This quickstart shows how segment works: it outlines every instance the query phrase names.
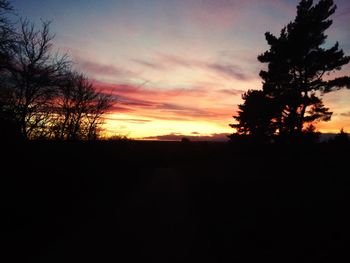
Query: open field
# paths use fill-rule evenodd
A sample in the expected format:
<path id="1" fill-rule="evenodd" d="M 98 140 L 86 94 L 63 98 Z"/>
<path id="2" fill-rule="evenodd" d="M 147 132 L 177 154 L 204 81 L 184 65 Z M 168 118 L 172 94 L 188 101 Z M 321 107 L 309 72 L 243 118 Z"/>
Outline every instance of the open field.
<path id="1" fill-rule="evenodd" d="M 282 146 L 257 147 L 232 145 L 224 143 L 136 142 L 121 141 L 117 142 L 63 143 L 37 142 L 2 147 L 5 154 L 1 162 L 1 185 L 2 237 L 6 243 L 5 252 L 11 258 L 5 262 L 144 262 L 248 262 L 349 262 L 349 185 L 349 148 L 326 144 L 300 147 Z"/>

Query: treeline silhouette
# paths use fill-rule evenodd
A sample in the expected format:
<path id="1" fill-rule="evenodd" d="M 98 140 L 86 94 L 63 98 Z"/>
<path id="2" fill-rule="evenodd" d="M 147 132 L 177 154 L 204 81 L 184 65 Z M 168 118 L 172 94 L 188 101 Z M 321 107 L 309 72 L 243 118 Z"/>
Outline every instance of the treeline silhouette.
<path id="1" fill-rule="evenodd" d="M 81 139 L 86 140 L 96 139 L 99 135 L 104 114 L 113 104 L 113 97 L 95 89 L 91 82 L 82 74 L 73 70 L 70 58 L 65 54 L 61 54 L 53 51 L 53 36 L 50 32 L 50 22 L 43 21 L 39 29 L 33 23 L 26 19 L 22 19 L 18 22 L 11 22 L 9 17 L 14 9 L 7 0 L 0 0 L 0 134 L 1 139 L 48 139 L 71 140 Z"/>
<path id="2" fill-rule="evenodd" d="M 310 0 L 302 0 L 297 7 L 297 14 L 295 19 L 282 29 L 278 37 L 268 32 L 264 35 L 270 49 L 257 57 L 260 62 L 268 64 L 268 68 L 259 72 L 263 82 L 263 90 L 250 90 L 242 96 L 244 103 L 239 106 L 238 114 L 233 118 L 238 122 L 230 125 L 238 131 L 230 137 L 234 140 L 244 137 L 260 142 L 283 141 L 292 141 L 303 139 L 314 141 L 318 139 L 314 124 L 321 121 L 327 121 L 331 120 L 332 112 L 323 104 L 322 95 L 345 87 L 350 88 L 350 76 L 330 78 L 329 74 L 341 70 L 343 66 L 349 63 L 350 57 L 344 55 L 343 50 L 339 49 L 338 41 L 334 46 L 328 48 L 324 45 L 328 36 L 324 33 L 332 24 L 330 17 L 336 10 L 336 6 L 332 0 L 322 0 L 315 4 Z"/>

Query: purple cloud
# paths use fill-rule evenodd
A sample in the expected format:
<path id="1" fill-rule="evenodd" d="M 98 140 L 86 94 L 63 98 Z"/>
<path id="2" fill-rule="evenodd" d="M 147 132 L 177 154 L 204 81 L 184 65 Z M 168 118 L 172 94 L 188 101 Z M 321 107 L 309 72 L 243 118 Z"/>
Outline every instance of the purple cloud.
<path id="1" fill-rule="evenodd" d="M 211 64 L 207 65 L 209 69 L 211 69 L 223 76 L 226 77 L 232 78 L 244 81 L 249 79 L 249 77 L 245 74 L 242 71 L 239 67 L 234 65 L 229 64 L 225 64 L 213 63 L 215 64 Z"/>
<path id="2" fill-rule="evenodd" d="M 203 64 L 204 63 L 196 60 L 180 57 L 182 56 L 172 55 L 170 54 L 158 53 L 158 56 L 161 62 L 171 67 L 172 66 L 192 67 L 197 66 L 202 66 Z"/>
<path id="3" fill-rule="evenodd" d="M 248 74 L 244 73 L 242 69 L 238 66 L 233 64 L 216 62 L 215 63 L 182 57 L 168 54 L 158 54 L 162 63 L 168 66 L 169 68 L 174 67 L 182 67 L 191 68 L 195 67 L 211 71 L 224 77 L 229 78 L 245 81 L 252 79 Z"/>
<path id="4" fill-rule="evenodd" d="M 173 103 L 164 103 L 156 105 L 156 108 L 162 110 L 185 116 L 192 117 L 190 118 L 197 117 L 201 117 L 214 118 L 218 116 L 218 113 L 215 113 L 210 111 L 204 110 L 197 108 L 188 107 Z"/>
<path id="5" fill-rule="evenodd" d="M 180 141 L 184 138 L 186 138 L 190 140 L 191 141 L 209 141 L 222 142 L 226 142 L 230 139 L 227 137 L 231 134 L 225 133 L 216 133 L 209 135 L 200 135 L 196 136 L 190 135 L 186 135 L 178 133 L 169 133 L 171 134 L 163 135 L 156 136 L 146 137 L 142 139 L 149 140 L 168 141 Z M 197 133 L 191 133 L 194 134 L 199 134 Z"/>
<path id="6" fill-rule="evenodd" d="M 244 90 L 234 89 L 221 89 L 217 91 L 217 92 L 229 95 L 236 96 L 240 95 L 245 92 Z"/>
<path id="7" fill-rule="evenodd" d="M 150 68 L 156 70 L 164 70 L 164 66 L 160 64 L 155 63 L 140 59 L 132 59 L 131 61 L 145 67 Z"/>
<path id="8" fill-rule="evenodd" d="M 83 71 L 93 75 L 100 76 L 121 77 L 136 76 L 136 74 L 128 70 L 112 65 L 108 65 L 95 62 L 78 59 L 78 67 Z"/>

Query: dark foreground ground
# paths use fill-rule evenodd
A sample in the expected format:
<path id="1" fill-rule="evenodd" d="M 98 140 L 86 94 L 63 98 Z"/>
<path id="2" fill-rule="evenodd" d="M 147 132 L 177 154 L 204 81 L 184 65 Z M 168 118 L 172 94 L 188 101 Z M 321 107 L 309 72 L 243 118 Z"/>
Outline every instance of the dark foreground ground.
<path id="1" fill-rule="evenodd" d="M 330 145 L 318 145 L 310 147 L 288 146 L 252 147 L 215 143 L 104 142 L 92 143 L 65 143 L 33 142 L 28 144 L 2 146 L 0 187 L 1 193 L 1 238 L 6 244 L 2 247 L 1 262 L 240 262 L 349 262 L 350 218 L 349 214 L 350 164 L 349 147 Z"/>

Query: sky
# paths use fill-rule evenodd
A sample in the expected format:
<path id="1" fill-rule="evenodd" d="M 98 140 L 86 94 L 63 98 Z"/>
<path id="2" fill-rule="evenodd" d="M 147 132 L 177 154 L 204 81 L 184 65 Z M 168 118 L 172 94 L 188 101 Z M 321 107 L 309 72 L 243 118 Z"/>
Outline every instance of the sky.
<path id="1" fill-rule="evenodd" d="M 299 0 L 92 0 L 13 0 L 12 3 L 19 15 L 39 23 L 40 19 L 52 21 L 51 30 L 55 35 L 54 48 L 69 55 L 74 62 L 74 67 L 87 75 L 98 89 L 104 90 L 116 97 L 117 102 L 106 118 L 105 129 L 108 136 L 125 136 L 136 139 L 176 139 L 185 136 L 219 139 L 234 131 L 229 124 L 234 122 L 232 116 L 236 114 L 238 104 L 242 103 L 241 94 L 250 89 L 259 89 L 263 86 L 258 72 L 266 66 L 257 61 L 257 56 L 268 49 L 264 36 L 267 31 L 277 35 L 284 26 L 294 19 Z M 319 131 L 327 133 L 337 132 L 342 128 L 350 132 L 350 90 L 342 90 L 323 96 L 324 102 L 334 112 L 331 122 L 316 124 Z M 333 17 L 334 23 L 328 31 L 329 44 L 334 44 L 337 40 L 346 54 L 350 56 L 350 0 L 334 0 L 338 7 Z M 350 75 L 350 65 L 346 65 L 338 75 Z"/>

